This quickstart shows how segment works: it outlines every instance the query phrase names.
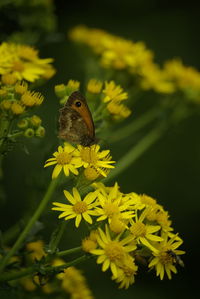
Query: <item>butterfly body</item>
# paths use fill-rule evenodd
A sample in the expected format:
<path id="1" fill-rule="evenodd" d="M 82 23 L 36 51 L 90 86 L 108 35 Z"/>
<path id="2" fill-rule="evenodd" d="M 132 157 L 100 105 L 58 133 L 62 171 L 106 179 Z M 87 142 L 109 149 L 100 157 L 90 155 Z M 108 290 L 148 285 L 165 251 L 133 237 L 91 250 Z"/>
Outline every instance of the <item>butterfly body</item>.
<path id="1" fill-rule="evenodd" d="M 60 124 L 59 131 L 59 137 L 70 142 L 76 143 L 80 144 L 84 146 L 89 146 L 95 143 L 95 132 L 94 125 L 91 113 L 88 107 L 86 100 L 79 91 L 75 91 L 69 96 L 68 100 L 64 106 L 64 107 L 60 109 L 59 126 Z"/>

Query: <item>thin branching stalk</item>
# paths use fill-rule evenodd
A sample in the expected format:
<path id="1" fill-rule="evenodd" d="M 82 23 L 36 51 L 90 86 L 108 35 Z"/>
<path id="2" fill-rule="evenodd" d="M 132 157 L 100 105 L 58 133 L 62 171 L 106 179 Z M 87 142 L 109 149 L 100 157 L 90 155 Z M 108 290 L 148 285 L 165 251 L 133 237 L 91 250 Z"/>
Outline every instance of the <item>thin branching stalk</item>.
<path id="1" fill-rule="evenodd" d="M 3 271 L 9 260 L 16 252 L 22 245 L 25 239 L 29 232 L 44 210 L 46 206 L 50 200 L 55 189 L 57 185 L 58 181 L 58 179 L 54 179 L 56 180 L 52 180 L 44 196 L 35 212 L 29 221 L 11 249 L 7 254 L 1 261 L 0 266 L 0 273 Z"/>

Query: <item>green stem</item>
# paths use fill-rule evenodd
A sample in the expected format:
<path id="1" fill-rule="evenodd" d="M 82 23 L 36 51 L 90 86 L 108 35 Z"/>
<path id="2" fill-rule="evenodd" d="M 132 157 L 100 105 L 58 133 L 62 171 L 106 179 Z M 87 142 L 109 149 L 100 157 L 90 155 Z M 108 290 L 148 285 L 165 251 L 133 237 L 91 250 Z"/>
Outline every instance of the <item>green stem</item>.
<path id="1" fill-rule="evenodd" d="M 6 137 L 7 137 L 10 130 L 11 124 L 11 120 L 9 118 L 2 115 L 1 114 L 0 129 L 0 153 L 3 154 L 6 150 Z"/>
<path id="2" fill-rule="evenodd" d="M 52 234 L 51 239 L 49 245 L 49 251 L 50 255 L 55 253 L 59 243 L 61 239 L 66 227 L 67 221 L 62 221 L 54 231 Z"/>
<path id="3" fill-rule="evenodd" d="M 58 252 L 56 255 L 57 256 L 62 257 L 60 256 L 65 256 L 70 254 L 78 252 L 82 250 L 82 247 L 80 246 L 78 247 L 77 247 L 70 249 Z"/>
<path id="4" fill-rule="evenodd" d="M 145 126 L 157 118 L 159 112 L 157 108 L 154 108 L 149 111 L 145 113 L 137 119 L 134 119 L 132 122 L 118 130 L 110 136 L 109 140 L 112 144 L 113 143 L 126 138 L 144 127 Z"/>
<path id="5" fill-rule="evenodd" d="M 14 280 L 33 274 L 38 274 L 36 273 L 40 272 L 40 265 L 35 264 L 33 266 L 21 271 L 6 273 L 0 276 L 0 282 L 2 282 Z M 42 266 L 42 272 L 47 274 L 50 273 L 58 273 L 71 266 L 73 266 L 89 258 L 91 256 L 89 256 L 84 255 L 68 263 L 58 266 Z"/>
<path id="6" fill-rule="evenodd" d="M 9 260 L 16 252 L 21 246 L 27 235 L 31 229 L 34 224 L 38 219 L 42 213 L 46 206 L 50 200 L 53 193 L 57 185 L 58 179 L 56 179 L 51 181 L 45 195 L 44 196 L 38 207 L 33 215 L 20 235 L 11 249 L 7 254 L 1 261 L 0 266 L 0 273 L 2 272 Z"/>
<path id="7" fill-rule="evenodd" d="M 111 172 L 108 177 L 104 179 L 104 182 L 112 179 L 118 175 L 131 165 L 134 162 L 154 143 L 160 138 L 163 132 L 164 127 L 162 125 L 151 130 L 147 135 L 142 138 L 138 144 L 133 146 L 130 151 L 121 158 L 117 164 L 115 169 L 111 171 Z"/>

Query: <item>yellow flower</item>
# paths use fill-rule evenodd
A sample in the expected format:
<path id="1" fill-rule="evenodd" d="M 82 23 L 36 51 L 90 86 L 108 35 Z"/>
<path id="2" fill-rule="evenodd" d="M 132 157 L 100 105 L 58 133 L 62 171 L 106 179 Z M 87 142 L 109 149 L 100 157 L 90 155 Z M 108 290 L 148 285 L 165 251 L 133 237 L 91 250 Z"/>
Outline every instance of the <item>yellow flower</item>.
<path id="1" fill-rule="evenodd" d="M 21 102 L 26 106 L 31 107 L 35 105 L 41 105 L 44 99 L 44 97 L 38 92 L 29 91 L 25 91 L 22 95 L 21 98 Z"/>
<path id="2" fill-rule="evenodd" d="M 5 42 L 0 45 L 0 74 L 10 74 L 18 80 L 22 80 L 24 79 L 28 81 L 33 82 L 38 79 L 44 76 L 46 72 L 50 66 L 49 64 L 54 60 L 52 59 L 40 59 L 38 55 L 38 51 L 29 46 Z"/>
<path id="3" fill-rule="evenodd" d="M 22 81 L 23 82 L 17 82 L 15 86 L 15 92 L 19 94 L 23 94 L 27 91 L 28 87 L 28 84 L 27 83 Z"/>
<path id="4" fill-rule="evenodd" d="M 107 109 L 114 119 L 118 120 L 129 117 L 131 113 L 131 110 L 126 106 L 122 104 L 120 104 L 114 101 L 112 101 L 108 103 L 107 108 Z"/>
<path id="5" fill-rule="evenodd" d="M 154 252 L 157 252 L 157 250 L 150 242 L 152 241 L 157 242 L 162 241 L 162 238 L 158 236 L 153 234 L 154 233 L 159 231 L 161 227 L 158 225 L 153 225 L 145 224 L 144 221 L 147 213 L 147 209 L 145 209 L 138 218 L 137 214 L 136 212 L 136 216 L 135 220 L 131 219 L 130 224 L 131 224 L 130 229 L 129 227 L 131 233 L 134 237 L 138 244 L 142 244 L 141 243 Z"/>
<path id="6" fill-rule="evenodd" d="M 137 273 L 138 267 L 135 263 L 133 257 L 132 258 L 129 254 L 126 259 L 124 263 L 121 266 L 120 264 L 119 276 L 115 279 L 116 278 L 112 277 L 113 280 L 114 278 L 117 283 L 120 283 L 119 288 L 123 288 L 127 289 L 129 286 L 135 282 L 135 276 Z"/>
<path id="7" fill-rule="evenodd" d="M 111 219 L 109 225 L 110 230 L 115 233 L 118 234 L 122 233 L 127 227 L 127 226 L 124 221 L 120 220 L 123 219 L 119 216 L 121 215 L 114 215 Z"/>
<path id="8" fill-rule="evenodd" d="M 0 88 L 0 97 L 4 98 L 7 94 L 7 90 L 2 88 Z"/>
<path id="9" fill-rule="evenodd" d="M 42 121 L 41 118 L 36 115 L 33 115 L 30 119 L 30 123 L 35 127 L 39 127 L 40 126 Z"/>
<path id="10" fill-rule="evenodd" d="M 171 272 L 176 273 L 177 273 L 176 267 L 173 265 L 178 263 L 183 267 L 183 263 L 179 256 L 185 253 L 184 251 L 178 250 L 176 249 L 182 244 L 182 240 L 179 237 L 175 235 L 173 238 L 169 238 L 168 234 L 166 233 L 162 235 L 163 239 L 164 240 L 156 244 L 157 252 L 153 252 L 154 257 L 149 264 L 149 268 L 151 268 L 155 267 L 156 271 L 156 275 L 160 277 L 161 281 L 164 277 L 165 271 L 169 279 L 171 279 Z"/>
<path id="11" fill-rule="evenodd" d="M 63 280 L 62 281 L 61 288 L 72 296 L 69 298 L 79 299 L 77 298 L 92 299 L 94 298 L 90 290 L 87 285 L 86 280 L 82 273 L 77 269 L 74 267 L 69 267 L 66 269 L 64 269 L 63 273 L 59 274 L 59 279 Z"/>
<path id="12" fill-rule="evenodd" d="M 14 85 L 16 83 L 17 79 L 13 74 L 3 74 L 1 78 L 2 83 L 6 85 Z"/>
<path id="13" fill-rule="evenodd" d="M 60 146 L 58 147 L 58 151 L 54 152 L 53 155 L 54 157 L 47 160 L 45 166 L 43 167 L 47 167 L 56 164 L 52 174 L 52 179 L 55 179 L 60 173 L 63 168 L 63 170 L 65 175 L 69 177 L 70 172 L 71 172 L 76 175 L 78 175 L 78 171 L 77 168 L 81 167 L 82 163 L 80 157 L 78 157 L 79 154 L 77 150 L 71 145 L 67 143 L 63 146 L 65 147 Z"/>
<path id="14" fill-rule="evenodd" d="M 174 92 L 175 92 L 175 87 L 173 83 L 167 77 L 165 73 L 162 69 L 160 69 L 158 65 L 157 65 L 152 62 L 152 63 L 147 64 L 142 66 L 140 72 L 141 80 L 140 84 L 142 88 L 142 89 L 147 90 L 152 89 L 159 93 L 163 93 L 170 94 Z"/>
<path id="15" fill-rule="evenodd" d="M 80 82 L 75 80 L 69 80 L 67 84 L 67 88 L 68 87 L 75 90 L 79 89 L 80 85 Z"/>
<path id="16" fill-rule="evenodd" d="M 122 202 L 122 193 L 118 193 L 118 185 L 116 184 L 111 188 L 110 188 L 109 192 L 102 192 L 100 189 L 98 195 L 99 203 L 101 207 L 97 207 L 96 209 L 98 217 L 99 216 L 96 221 L 102 221 L 108 218 L 110 220 L 115 216 L 117 216 L 119 220 L 124 219 L 128 219 L 132 218 L 134 214 L 133 211 L 128 211 L 127 209 L 129 206 L 129 202 L 131 205 L 131 201 Z"/>
<path id="17" fill-rule="evenodd" d="M 94 213 L 94 208 L 96 204 L 94 201 L 96 200 L 97 196 L 97 191 L 91 192 L 86 195 L 83 200 L 82 200 L 80 195 L 77 189 L 73 187 L 73 197 L 68 191 L 64 190 L 64 194 L 67 199 L 67 200 L 72 204 L 68 205 L 62 203 L 54 202 L 52 203 L 57 207 L 53 207 L 52 210 L 61 211 L 63 212 L 59 215 L 59 218 L 65 218 L 65 220 L 75 218 L 75 226 L 78 227 L 82 219 L 82 218 L 89 223 L 92 224 L 92 219 L 90 215 L 96 215 L 95 211 Z"/>
<path id="18" fill-rule="evenodd" d="M 100 92 L 102 88 L 103 82 L 99 80 L 93 79 L 89 80 L 89 81 L 87 85 L 87 91 L 91 93 L 97 94 L 100 93 Z"/>
<path id="19" fill-rule="evenodd" d="M 21 114 L 25 111 L 25 107 L 24 107 L 19 103 L 15 102 L 11 105 L 11 109 L 13 113 L 13 114 L 17 115 Z"/>
<path id="20" fill-rule="evenodd" d="M 106 102 L 104 103 L 111 101 L 119 102 L 127 99 L 128 97 L 128 96 L 127 92 L 123 92 L 123 90 L 120 85 L 116 85 L 114 81 L 107 82 L 106 80 L 105 85 L 105 86 L 103 90 L 103 94 L 106 96 L 103 98 L 103 102 Z"/>
<path id="21" fill-rule="evenodd" d="M 2 100 L 4 101 L 0 102 L 0 106 L 2 109 L 9 110 L 10 109 L 12 105 L 12 101 L 8 100 Z"/>
<path id="22" fill-rule="evenodd" d="M 105 233 L 103 230 L 99 228 L 99 236 L 97 237 L 97 241 L 100 248 L 101 249 L 95 249 L 91 251 L 92 254 L 100 256 L 96 259 L 98 264 L 103 264 L 102 267 L 102 271 L 104 272 L 110 267 L 111 270 L 114 278 L 118 278 L 120 273 L 119 269 L 119 265 L 123 263 L 126 260 L 128 253 L 133 251 L 136 249 L 136 245 L 133 241 L 133 237 L 129 235 L 121 240 L 120 239 L 120 235 L 119 235 L 113 239 L 112 239 L 108 228 L 106 224 Z"/>
<path id="23" fill-rule="evenodd" d="M 80 157 L 82 161 L 82 164 L 84 168 L 92 167 L 96 169 L 98 173 L 105 177 L 107 176 L 107 172 L 103 170 L 106 169 L 114 168 L 114 166 L 109 164 L 115 163 L 115 161 L 111 161 L 110 158 L 110 154 L 109 156 L 110 151 L 108 150 L 104 150 L 100 152 L 100 146 L 96 144 L 93 145 L 89 147 L 85 147 L 80 145 L 76 146 L 78 147 Z"/>
<path id="24" fill-rule="evenodd" d="M 90 234 L 89 237 L 86 238 L 82 240 L 82 247 L 83 251 L 87 252 L 91 252 L 89 251 L 96 249 L 97 245 L 97 240 L 98 232 L 93 230 Z"/>
<path id="25" fill-rule="evenodd" d="M 57 96 L 62 98 L 63 97 L 66 95 L 66 86 L 64 84 L 61 84 L 57 85 L 54 87 L 55 93 Z"/>
<path id="26" fill-rule="evenodd" d="M 26 244 L 26 248 L 30 253 L 29 255 L 32 260 L 36 260 L 35 259 L 39 260 L 44 256 L 46 255 L 44 251 L 44 242 L 41 240 L 37 240 L 39 241 L 31 242 Z"/>

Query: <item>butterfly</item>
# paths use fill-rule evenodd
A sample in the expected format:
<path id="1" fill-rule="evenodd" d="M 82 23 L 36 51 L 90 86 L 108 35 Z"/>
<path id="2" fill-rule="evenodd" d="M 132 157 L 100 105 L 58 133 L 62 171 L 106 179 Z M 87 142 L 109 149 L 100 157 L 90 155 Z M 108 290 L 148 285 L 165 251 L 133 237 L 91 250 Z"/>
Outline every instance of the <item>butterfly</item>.
<path id="1" fill-rule="evenodd" d="M 85 146 L 89 146 L 95 143 L 95 129 L 91 113 L 87 104 L 86 100 L 79 91 L 74 91 L 69 97 L 67 101 L 63 107 L 59 110 L 60 114 L 59 119 L 59 137 L 70 142 L 76 143 Z"/>

